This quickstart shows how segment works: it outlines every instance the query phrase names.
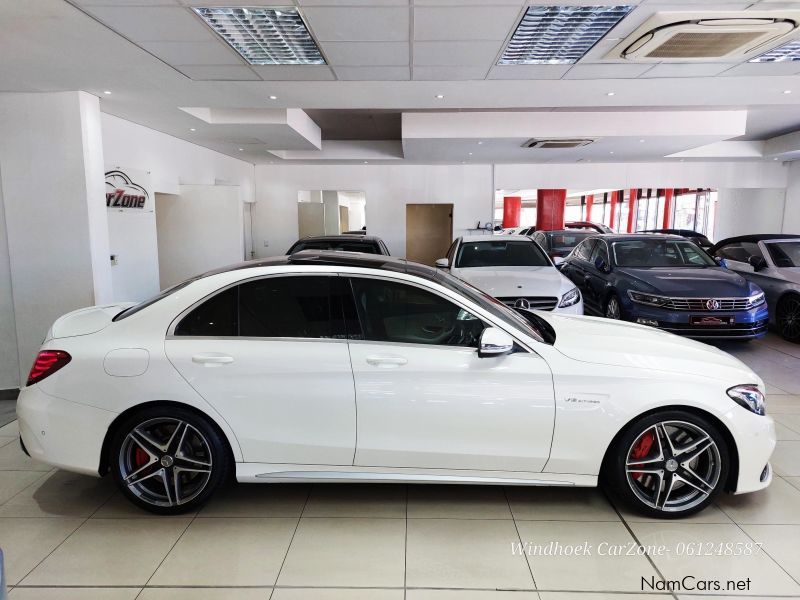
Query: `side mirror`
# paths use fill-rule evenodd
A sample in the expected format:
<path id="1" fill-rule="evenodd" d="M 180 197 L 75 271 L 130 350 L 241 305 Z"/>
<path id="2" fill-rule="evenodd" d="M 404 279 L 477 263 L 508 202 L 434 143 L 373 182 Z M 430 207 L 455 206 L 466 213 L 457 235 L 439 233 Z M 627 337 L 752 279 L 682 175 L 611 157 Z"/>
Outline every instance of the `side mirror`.
<path id="1" fill-rule="evenodd" d="M 558 267 L 564 263 L 564 258 L 560 256 L 556 256 L 551 258 L 555 266 Z"/>
<path id="2" fill-rule="evenodd" d="M 435 266 L 438 268 L 445 269 L 449 268 L 449 260 L 446 258 L 440 258 L 435 261 Z"/>
<path id="3" fill-rule="evenodd" d="M 594 265 L 599 271 L 604 272 L 609 272 L 610 270 L 607 264 L 602 258 L 599 257 L 595 260 Z"/>
<path id="4" fill-rule="evenodd" d="M 758 271 L 763 269 L 767 267 L 766 260 L 761 256 L 754 256 L 756 255 L 748 257 L 748 263 L 753 267 L 754 271 Z"/>
<path id="5" fill-rule="evenodd" d="M 716 256 L 712 257 L 718 265 L 724 268 L 728 268 L 728 264 L 726 259 L 722 257 Z"/>
<path id="6" fill-rule="evenodd" d="M 514 347 L 514 340 L 509 334 L 497 328 L 492 327 L 488 327 L 483 330 L 480 338 L 479 353 L 479 357 L 484 358 L 503 355 L 510 353 Z"/>

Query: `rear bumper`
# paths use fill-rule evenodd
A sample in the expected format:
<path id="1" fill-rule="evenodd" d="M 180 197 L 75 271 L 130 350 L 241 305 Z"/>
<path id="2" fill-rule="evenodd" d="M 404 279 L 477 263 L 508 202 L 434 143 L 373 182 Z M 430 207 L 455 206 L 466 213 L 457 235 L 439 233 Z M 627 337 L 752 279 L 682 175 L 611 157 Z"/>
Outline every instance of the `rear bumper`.
<path id="1" fill-rule="evenodd" d="M 22 389 L 17 402 L 17 413 L 22 444 L 29 456 L 35 460 L 67 470 L 84 474 L 98 476 L 102 445 L 108 428 L 117 415 L 112 412 L 72 402 L 46 394 L 37 385 Z"/>

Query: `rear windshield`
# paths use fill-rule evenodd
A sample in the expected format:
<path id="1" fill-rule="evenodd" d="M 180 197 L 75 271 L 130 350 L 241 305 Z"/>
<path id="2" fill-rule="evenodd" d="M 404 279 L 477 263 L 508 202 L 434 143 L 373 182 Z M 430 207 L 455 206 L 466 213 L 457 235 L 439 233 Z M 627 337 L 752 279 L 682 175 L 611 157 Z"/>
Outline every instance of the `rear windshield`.
<path id="1" fill-rule="evenodd" d="M 327 250 L 357 252 L 372 254 L 380 254 L 377 244 L 371 242 L 353 241 L 300 241 L 293 246 L 287 254 L 293 254 L 305 250 Z"/>
<path id="2" fill-rule="evenodd" d="M 111 321 L 118 321 L 126 318 L 136 313 L 161 300 L 187 286 L 201 277 L 202 276 L 196 276 L 177 284 L 162 291 L 157 295 L 134 306 L 127 308 L 116 315 Z"/>
<path id="3" fill-rule="evenodd" d="M 573 248 L 579 243 L 590 236 L 595 235 L 595 232 L 589 231 L 583 231 L 577 230 L 569 233 L 557 233 L 547 234 L 550 244 L 551 250 L 569 250 Z"/>
<path id="4" fill-rule="evenodd" d="M 539 245 L 532 241 L 498 241 L 489 241 L 466 242 L 461 245 L 455 263 L 456 268 L 494 267 L 503 266 L 550 266 L 550 261 Z"/>

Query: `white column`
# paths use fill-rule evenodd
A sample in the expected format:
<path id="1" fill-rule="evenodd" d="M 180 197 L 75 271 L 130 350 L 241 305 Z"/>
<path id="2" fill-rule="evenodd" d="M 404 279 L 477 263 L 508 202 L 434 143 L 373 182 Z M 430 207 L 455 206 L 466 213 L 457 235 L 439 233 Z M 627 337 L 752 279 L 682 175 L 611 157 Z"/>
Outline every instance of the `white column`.
<path id="1" fill-rule="evenodd" d="M 103 181 L 104 175 L 99 103 L 97 98 L 82 91 L 38 94 L 0 94 L 0 174 L 13 316 L 0 296 L 1 321 L 12 317 L 16 329 L 19 382 L 23 381 L 47 328 L 61 314 L 82 307 L 108 301 L 111 296 L 111 272 Z M 3 380 L 0 387 L 13 387 Z M 0 344 L 8 344 L 4 337 Z"/>

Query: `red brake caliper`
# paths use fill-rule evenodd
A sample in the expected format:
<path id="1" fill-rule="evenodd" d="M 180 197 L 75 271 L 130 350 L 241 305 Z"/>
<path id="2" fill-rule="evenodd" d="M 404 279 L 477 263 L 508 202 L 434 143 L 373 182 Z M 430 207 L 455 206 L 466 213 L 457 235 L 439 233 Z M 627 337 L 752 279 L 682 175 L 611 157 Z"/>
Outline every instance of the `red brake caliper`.
<path id="1" fill-rule="evenodd" d="M 141 448 L 137 447 L 134 453 L 134 459 L 135 467 L 138 468 L 144 465 L 148 462 L 149 458 L 148 454 Z"/>
<path id="2" fill-rule="evenodd" d="M 641 459 L 648 456 L 655 441 L 654 433 L 651 430 L 642 435 L 638 442 L 631 451 L 630 456 L 631 459 Z M 634 475 L 635 479 L 640 480 L 643 475 L 642 472 Z"/>

